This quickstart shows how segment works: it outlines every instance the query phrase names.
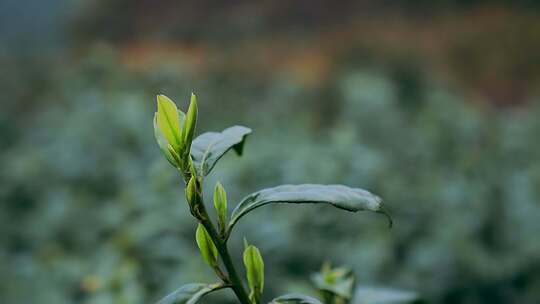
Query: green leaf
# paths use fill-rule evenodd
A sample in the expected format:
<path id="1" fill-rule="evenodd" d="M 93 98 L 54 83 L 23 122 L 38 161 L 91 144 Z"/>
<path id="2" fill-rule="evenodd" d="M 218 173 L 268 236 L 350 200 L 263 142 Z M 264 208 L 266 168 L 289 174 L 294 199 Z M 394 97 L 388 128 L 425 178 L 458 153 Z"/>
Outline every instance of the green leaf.
<path id="1" fill-rule="evenodd" d="M 287 294 L 274 299 L 269 303 L 272 304 L 323 304 L 317 299 L 309 296 L 298 294 Z"/>
<path id="2" fill-rule="evenodd" d="M 251 129 L 241 126 L 234 126 L 224 130 L 220 133 L 216 132 L 208 132 L 204 133 L 193 140 L 191 148 L 191 154 L 195 166 L 200 175 L 204 176 L 208 175 L 218 161 L 225 153 L 231 149 L 234 149 L 237 154 L 241 155 L 246 137 L 251 133 Z"/>
<path id="3" fill-rule="evenodd" d="M 256 247 L 252 245 L 248 245 L 244 252 L 243 257 L 244 264 L 246 269 L 246 274 L 248 282 L 251 292 L 250 297 L 254 303 L 258 303 L 258 299 L 259 300 L 264 288 L 264 263 L 261 255 L 259 251 Z"/>
<path id="4" fill-rule="evenodd" d="M 356 294 L 354 304 L 412 304 L 421 303 L 421 300 L 417 293 L 410 291 L 401 290 L 388 288 L 376 287 L 360 287 L 356 289 Z"/>
<path id="5" fill-rule="evenodd" d="M 172 100 L 167 97 L 163 95 L 157 95 L 157 110 L 156 114 L 157 120 L 157 126 L 168 142 L 176 151 L 182 146 L 182 142 L 180 125 L 179 118 L 179 112 L 176 105 Z"/>
<path id="6" fill-rule="evenodd" d="M 182 286 L 162 299 L 155 304 L 194 304 L 198 302 L 203 296 L 213 291 L 226 287 L 219 283 L 213 284 L 191 283 Z"/>
<path id="7" fill-rule="evenodd" d="M 201 224 L 199 224 L 196 231 L 196 241 L 199 248 L 202 256 L 206 263 L 213 267 L 217 267 L 217 258 L 218 254 L 217 249 L 205 227 Z"/>
<path id="8" fill-rule="evenodd" d="M 185 166 L 187 164 L 192 167 L 192 161 L 190 155 L 191 146 L 196 126 L 198 111 L 197 100 L 196 96 L 192 92 L 190 104 L 187 112 L 182 131 L 182 140 L 184 144 L 180 153 L 180 158 L 184 166 L 181 168 L 181 171 L 185 172 L 188 168 L 191 171 L 192 168 Z M 192 171 L 191 176 L 194 175 Z"/>
<path id="9" fill-rule="evenodd" d="M 170 145 L 165 137 L 159 128 L 157 122 L 157 113 L 155 113 L 153 124 L 154 124 L 154 135 L 160 149 L 168 161 L 175 167 L 179 167 L 180 165 L 179 157 L 174 150 L 174 148 Z"/>
<path id="10" fill-rule="evenodd" d="M 216 210 L 218 218 L 218 224 L 220 232 L 224 234 L 226 229 L 227 213 L 227 197 L 226 192 L 222 185 L 218 182 L 215 187 L 213 198 L 215 210 Z"/>
<path id="11" fill-rule="evenodd" d="M 186 118 L 184 122 L 184 126 L 182 130 L 182 137 L 185 144 L 190 145 L 192 141 L 196 126 L 198 111 L 197 100 L 196 95 L 192 93 L 190 103 L 188 110 L 186 114 Z"/>
<path id="12" fill-rule="evenodd" d="M 284 185 L 259 191 L 249 195 L 240 202 L 232 212 L 231 219 L 229 223 L 229 232 L 240 218 L 256 208 L 273 203 L 293 203 L 297 204 L 304 203 L 317 203 L 330 204 L 338 208 L 353 212 L 365 210 L 386 214 L 382 206 L 382 200 L 377 196 L 365 190 L 357 188 L 352 188 L 341 185 L 330 185 L 303 184 L 299 185 Z M 391 225 L 391 221 L 388 215 L 389 224 Z"/>

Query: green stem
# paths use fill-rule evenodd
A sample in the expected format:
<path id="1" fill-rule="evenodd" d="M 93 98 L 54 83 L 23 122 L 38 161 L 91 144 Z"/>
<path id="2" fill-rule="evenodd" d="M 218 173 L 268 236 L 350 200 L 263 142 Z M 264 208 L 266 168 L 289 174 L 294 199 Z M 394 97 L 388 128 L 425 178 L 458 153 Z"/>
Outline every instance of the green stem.
<path id="1" fill-rule="evenodd" d="M 194 211 L 190 205 L 190 210 L 195 218 L 204 226 L 212 239 L 222 260 L 228 275 L 228 280 L 224 283 L 231 287 L 241 304 L 252 304 L 245 290 L 241 280 L 237 273 L 229 253 L 227 246 L 227 240 L 228 236 L 222 238 L 211 221 L 206 210 L 203 197 L 201 191 L 197 195 L 197 202 L 193 202 L 199 209 Z M 184 180 L 187 185 L 191 177 L 191 172 L 183 171 Z M 202 189 L 202 185 L 199 185 L 198 190 Z"/>
<path id="2" fill-rule="evenodd" d="M 200 209 L 201 216 L 200 220 L 201 224 L 205 227 L 215 244 L 218 251 L 222 259 L 224 265 L 229 277 L 230 282 L 225 282 L 231 284 L 231 287 L 241 304 L 251 304 L 248 296 L 237 273 L 234 265 L 230 256 L 227 246 L 226 241 L 222 239 L 215 228 L 213 224 L 210 220 L 206 211 L 203 203 L 201 201 L 201 211 Z"/>

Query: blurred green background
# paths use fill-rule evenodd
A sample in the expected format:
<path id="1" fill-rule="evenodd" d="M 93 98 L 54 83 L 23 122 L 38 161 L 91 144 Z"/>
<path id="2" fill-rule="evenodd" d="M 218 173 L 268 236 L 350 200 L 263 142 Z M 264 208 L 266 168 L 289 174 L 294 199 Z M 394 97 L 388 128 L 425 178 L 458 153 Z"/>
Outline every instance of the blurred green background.
<path id="1" fill-rule="evenodd" d="M 239 224 L 230 244 L 234 256 L 240 257 L 242 235 L 261 248 L 267 267 L 266 299 L 289 291 L 313 293 L 308 278 L 325 260 L 354 268 L 360 285 L 379 285 L 417 291 L 431 303 L 539 303 L 540 294 L 540 6 L 537 1 L 446 1 L 254 1 L 2 0 L 0 6 L 0 303 L 93 303 L 151 303 L 182 284 L 195 281 L 214 282 L 214 274 L 202 263 L 194 239 L 195 224 L 186 207 L 181 180 L 161 155 L 153 137 L 152 123 L 156 93 L 165 93 L 185 109 L 192 89 L 199 95 L 199 131 L 220 130 L 237 123 L 254 128 L 241 159 L 231 154 L 221 161 L 207 183 L 208 192 L 219 179 L 235 202 L 260 188 L 286 183 L 339 183 L 368 189 L 382 196 L 395 220 L 394 229 L 388 230 L 384 218 L 370 213 L 349 214 L 329 207 L 285 206 L 259 209 Z M 234 303 L 233 295 L 225 291 L 204 300 L 209 303 Z"/>

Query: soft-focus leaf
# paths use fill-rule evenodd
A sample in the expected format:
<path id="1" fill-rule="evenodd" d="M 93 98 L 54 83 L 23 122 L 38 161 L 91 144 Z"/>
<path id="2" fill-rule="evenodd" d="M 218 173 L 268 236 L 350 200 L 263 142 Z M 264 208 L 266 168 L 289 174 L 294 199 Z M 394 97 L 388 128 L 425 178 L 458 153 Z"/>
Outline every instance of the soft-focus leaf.
<path id="1" fill-rule="evenodd" d="M 249 195 L 242 200 L 236 207 L 232 213 L 229 225 L 229 232 L 240 218 L 249 212 L 259 207 L 272 203 L 319 203 L 330 204 L 338 208 L 353 212 L 365 210 L 384 213 L 382 206 L 382 200 L 377 196 L 365 190 L 357 188 L 353 188 L 341 185 L 330 185 L 303 184 L 299 185 L 284 185 L 262 190 Z"/>
<path id="2" fill-rule="evenodd" d="M 192 283 L 182 286 L 162 299 L 155 304 L 194 304 L 198 302 L 203 296 L 213 291 L 218 290 L 224 287 L 223 285 L 219 283 L 214 284 Z"/>
<path id="3" fill-rule="evenodd" d="M 211 238 L 209 234 L 202 224 L 199 224 L 196 231 L 196 241 L 199 248 L 202 256 L 206 263 L 213 267 L 217 266 L 217 256 L 218 254 L 217 249 Z"/>
<path id="4" fill-rule="evenodd" d="M 204 133 L 193 140 L 191 149 L 191 153 L 194 164 L 200 175 L 206 176 L 213 168 L 219 159 L 228 151 L 232 148 L 235 150 L 238 155 L 242 155 L 243 145 L 247 136 L 251 133 L 251 129 L 241 126 L 233 126 L 219 133 L 217 132 L 210 132 Z"/>
<path id="5" fill-rule="evenodd" d="M 179 117 L 179 112 L 176 105 L 172 100 L 167 97 L 163 95 L 157 95 L 157 124 L 159 128 L 170 145 L 177 149 L 182 145 L 181 133 Z"/>
<path id="6" fill-rule="evenodd" d="M 356 289 L 356 294 L 354 304 L 409 304 L 420 303 L 420 297 L 414 292 L 388 288 L 378 287 L 360 287 Z"/>
<path id="7" fill-rule="evenodd" d="M 330 294 L 338 296 L 348 300 L 352 298 L 354 294 L 354 290 L 355 278 L 354 273 L 350 269 L 346 268 L 337 268 L 323 267 L 322 271 L 317 273 L 312 276 L 312 281 L 317 289 L 321 292 L 329 292 Z"/>
<path id="8" fill-rule="evenodd" d="M 287 294 L 274 299 L 269 303 L 272 304 L 323 304 L 317 299 L 309 296 L 298 294 Z"/>

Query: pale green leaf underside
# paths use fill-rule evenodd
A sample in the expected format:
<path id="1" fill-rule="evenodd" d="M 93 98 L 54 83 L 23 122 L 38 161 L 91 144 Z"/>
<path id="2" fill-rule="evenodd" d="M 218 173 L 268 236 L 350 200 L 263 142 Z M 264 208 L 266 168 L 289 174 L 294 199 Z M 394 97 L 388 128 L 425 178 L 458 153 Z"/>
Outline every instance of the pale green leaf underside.
<path id="1" fill-rule="evenodd" d="M 377 196 L 365 190 L 357 188 L 353 188 L 341 185 L 300 184 L 302 185 L 284 185 L 262 190 L 249 195 L 240 202 L 233 211 L 231 217 L 229 224 L 229 232 L 242 216 L 259 207 L 273 203 L 292 203 L 296 204 L 307 203 L 316 203 L 329 204 L 341 209 L 353 212 L 367 210 L 386 214 L 382 208 L 382 200 Z"/>
<path id="2" fill-rule="evenodd" d="M 194 304 L 198 302 L 203 296 L 213 291 L 218 290 L 225 287 L 219 283 L 214 284 L 192 283 L 182 286 L 162 299 L 155 304 Z"/>
<path id="3" fill-rule="evenodd" d="M 323 304 L 317 299 L 309 296 L 298 294 L 288 294 L 279 297 L 272 300 L 269 304 Z"/>
<path id="4" fill-rule="evenodd" d="M 191 154 L 195 167 L 199 173 L 204 176 L 208 175 L 218 161 L 225 153 L 231 149 L 234 149 L 238 155 L 242 155 L 243 146 L 246 136 L 251 133 L 251 129 L 241 126 L 233 126 L 221 132 L 207 132 L 202 134 L 193 140 L 191 148 Z"/>
<path id="5" fill-rule="evenodd" d="M 356 289 L 355 296 L 356 301 L 354 301 L 354 304 L 409 304 L 420 303 L 420 298 L 415 292 L 395 289 L 379 287 L 360 287 Z"/>

